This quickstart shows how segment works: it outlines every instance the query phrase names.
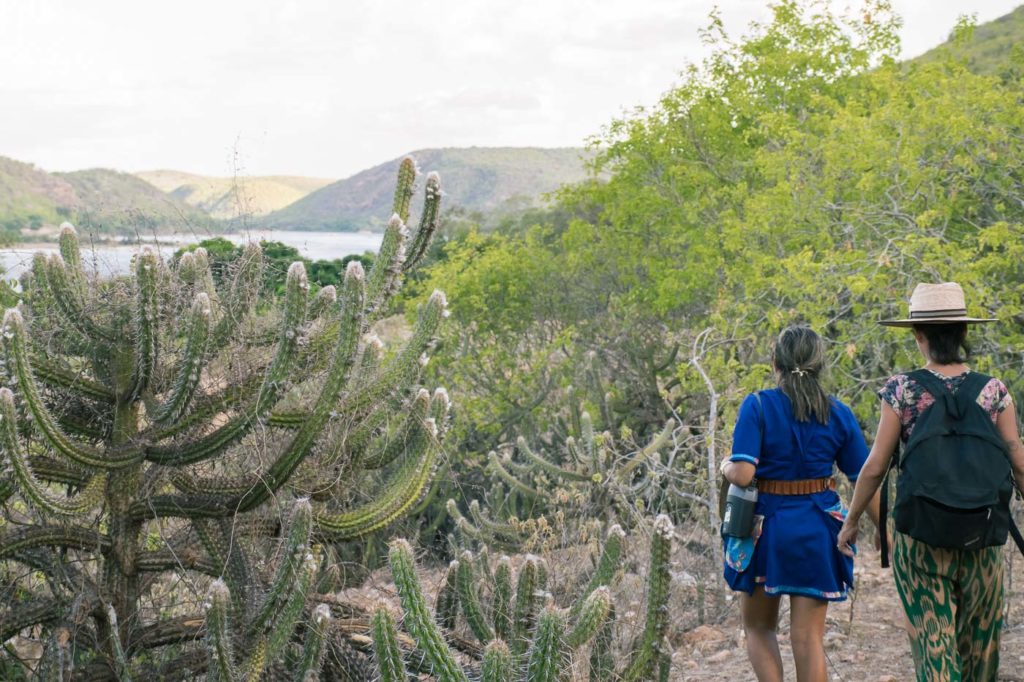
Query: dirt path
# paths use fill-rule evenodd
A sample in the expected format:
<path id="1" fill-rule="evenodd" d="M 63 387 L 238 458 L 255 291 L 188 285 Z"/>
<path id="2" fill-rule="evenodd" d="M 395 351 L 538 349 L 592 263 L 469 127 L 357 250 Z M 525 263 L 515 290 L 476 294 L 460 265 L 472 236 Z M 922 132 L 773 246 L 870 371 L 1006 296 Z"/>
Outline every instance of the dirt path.
<path id="1" fill-rule="evenodd" d="M 912 682 L 914 677 L 909 645 L 902 626 L 903 616 L 889 569 L 881 569 L 877 552 L 863 551 L 857 562 L 856 575 L 858 593 L 853 599 L 832 606 L 829 610 L 825 640 L 830 667 L 830 679 L 836 682 Z M 746 657 L 738 611 L 735 605 L 727 622 L 721 626 L 702 626 L 680 636 L 676 643 L 672 680 L 708 682 L 720 680 L 743 682 L 755 680 Z M 1008 624 L 1004 631 L 1001 649 L 1000 682 L 1024 682 L 1024 567 L 1016 556 L 1010 588 Z M 796 679 L 789 644 L 788 607 L 784 605 L 780 628 L 780 636 L 787 681 Z"/>

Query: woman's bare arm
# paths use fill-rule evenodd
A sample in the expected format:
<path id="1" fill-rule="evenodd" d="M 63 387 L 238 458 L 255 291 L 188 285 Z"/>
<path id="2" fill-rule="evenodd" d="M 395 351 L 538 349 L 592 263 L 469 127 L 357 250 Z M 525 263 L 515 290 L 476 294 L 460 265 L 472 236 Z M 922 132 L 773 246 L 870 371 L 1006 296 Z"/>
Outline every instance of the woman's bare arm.
<path id="1" fill-rule="evenodd" d="M 1014 477 L 1018 489 L 1024 490 L 1024 445 L 1020 440 L 1015 407 L 1012 403 L 997 416 L 996 427 L 1007 446 Z"/>
<path id="2" fill-rule="evenodd" d="M 878 524 L 878 490 L 888 468 L 900 436 L 900 423 L 898 414 L 888 403 L 882 402 L 881 415 L 875 438 L 867 459 L 857 479 L 849 512 L 839 535 L 839 549 L 852 557 L 851 545 L 856 541 L 860 517 L 867 509 L 874 522 Z"/>

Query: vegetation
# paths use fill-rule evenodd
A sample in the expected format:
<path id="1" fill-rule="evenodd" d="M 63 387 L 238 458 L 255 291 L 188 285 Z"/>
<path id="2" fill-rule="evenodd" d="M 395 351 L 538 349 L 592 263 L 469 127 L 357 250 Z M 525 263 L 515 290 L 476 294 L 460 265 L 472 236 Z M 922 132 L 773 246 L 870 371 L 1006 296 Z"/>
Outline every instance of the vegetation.
<path id="1" fill-rule="evenodd" d="M 62 233 L 61 257 L 37 257 L 20 293 L 0 287 L 6 314 L 1 335 L 0 446 L 9 475 L 0 480 L 1 633 L 3 677 L 75 674 L 86 679 L 311 679 L 559 680 L 571 673 L 595 680 L 668 680 L 670 628 L 707 621 L 721 583 L 716 468 L 742 395 L 771 383 L 770 348 L 779 328 L 808 321 L 828 339 L 834 390 L 869 428 L 876 418 L 878 385 L 888 373 L 917 361 L 907 337 L 879 327 L 876 320 L 902 315 L 915 282 L 957 280 L 966 288 L 971 313 L 1004 321 L 972 332 L 978 369 L 997 373 L 1016 395 L 1024 394 L 1024 124 L 1022 80 L 1012 66 L 988 72 L 956 46 L 973 46 L 969 24 L 959 26 L 950 49 L 907 64 L 898 63 L 897 19 L 885 0 L 872 0 L 856 15 L 836 15 L 825 2 L 780 0 L 767 22 L 734 39 L 714 14 L 703 35 L 712 48 L 655 106 L 625 114 L 592 140 L 586 168 L 548 204 L 506 215 L 497 204 L 525 190 L 542 166 L 555 186 L 570 169 L 567 154 L 526 150 L 443 150 L 419 160 L 442 169 L 461 206 L 441 215 L 439 181 L 429 176 L 420 225 L 408 235 L 416 168 L 403 162 L 397 191 L 378 197 L 379 168 L 322 189 L 267 219 L 298 228 L 342 227 L 340 206 L 394 214 L 376 257 L 313 263 L 276 241 L 243 249 L 216 238 L 179 252 L 169 265 L 143 249 L 130 276 L 99 281 L 84 273 L 73 230 Z M 383 541 L 397 534 L 387 554 L 395 585 L 370 597 L 396 595 L 400 605 L 350 600 L 345 592 L 383 555 Z M 395 310 L 406 313 L 413 333 L 404 346 L 387 348 L 367 330 Z M 509 192 L 489 171 L 512 165 L 523 171 Z M 628 540 L 650 543 L 647 569 L 622 548 Z"/>
<path id="2" fill-rule="evenodd" d="M 915 59 L 919 62 L 943 61 L 951 57 L 963 62 L 972 73 L 990 76 L 997 76 L 1006 81 L 1019 80 L 1024 56 L 1021 45 L 1024 34 L 1024 7 L 1020 7 L 995 20 L 974 27 L 965 22 L 951 34 L 950 40 Z"/>
<path id="3" fill-rule="evenodd" d="M 136 258 L 132 275 L 99 281 L 84 272 L 74 229 L 62 231 L 60 256 L 37 254 L 19 302 L 9 290 L 2 330 L 4 388 L 0 389 L 0 440 L 8 474 L 0 484 L 5 519 L 0 529 L 0 558 L 31 570 L 5 574 L 1 640 L 23 631 L 45 646 L 38 666 L 61 678 L 74 668 L 90 679 L 192 678 L 205 671 L 211 679 L 265 679 L 285 667 L 293 675 L 318 674 L 324 654 L 340 670 L 352 668 L 346 643 L 325 631 L 325 608 L 315 607 L 314 585 L 332 585 L 338 546 L 388 525 L 407 512 L 429 485 L 447 423 L 448 399 L 442 388 L 432 395 L 417 383 L 445 310 L 445 296 L 438 291 L 421 307 L 412 337 L 405 346 L 387 357 L 379 340 L 365 335 L 435 232 L 440 189 L 436 174 L 427 178 L 425 219 L 411 236 L 405 225 L 415 174 L 411 159 L 402 163 L 392 219 L 374 268 L 366 275 L 358 260 L 349 264 L 338 292 L 328 286 L 311 302 L 305 268 L 299 261 L 289 266 L 283 297 L 268 296 L 263 285 L 263 249 L 252 244 L 215 279 L 205 248 L 183 254 L 172 271 L 147 247 Z M 205 615 L 197 601 L 210 576 Z M 285 536 L 277 553 L 266 537 Z"/>
<path id="4" fill-rule="evenodd" d="M 440 682 L 464 682 L 470 678 L 446 640 L 443 629 L 454 630 L 459 606 L 479 646 L 467 647 L 472 658 L 483 659 L 482 679 L 509 682 L 518 679 L 541 682 L 569 679 L 574 659 L 580 658 L 580 650 L 597 637 L 603 641 L 592 647 L 588 679 L 602 682 L 614 679 L 632 682 L 668 677 L 670 656 L 665 639 L 668 625 L 667 601 L 670 578 L 669 559 L 674 528 L 667 516 L 659 516 L 653 525 L 647 586 L 647 611 L 643 633 L 633 644 L 631 655 L 617 676 L 607 647 L 615 622 L 612 596 L 608 586 L 616 575 L 624 534 L 621 528 L 613 525 L 601 556 L 586 586 L 569 607 L 559 609 L 548 589 L 546 564 L 537 557 L 526 555 L 514 584 L 510 559 L 503 556 L 492 570 L 485 553 L 475 557 L 467 551 L 450 564 L 445 585 L 439 592 L 437 612 L 431 613 L 415 570 L 410 545 L 402 539 L 391 543 L 390 564 L 404 613 L 406 626 L 426 660 L 427 670 Z M 390 612 L 382 605 L 374 616 L 374 649 L 381 680 L 400 681 L 408 676 Z M 478 565 L 482 567 L 483 579 L 476 574 Z M 491 597 L 485 608 L 483 596 Z"/>

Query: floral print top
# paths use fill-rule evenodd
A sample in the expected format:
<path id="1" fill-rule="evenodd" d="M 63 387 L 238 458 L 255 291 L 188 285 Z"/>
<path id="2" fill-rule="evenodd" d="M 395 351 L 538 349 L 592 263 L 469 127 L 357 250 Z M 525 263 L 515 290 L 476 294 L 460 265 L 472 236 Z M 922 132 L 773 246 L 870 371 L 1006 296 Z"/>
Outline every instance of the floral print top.
<path id="1" fill-rule="evenodd" d="M 901 442 L 907 442 L 920 415 L 935 402 L 935 398 L 919 384 L 906 374 L 898 374 L 889 378 L 878 394 L 881 399 L 893 407 L 899 417 L 901 424 Z M 1012 399 L 1005 385 L 998 379 L 992 378 L 980 392 L 977 401 L 990 416 L 994 423 L 997 419 L 999 414 L 1012 405 Z M 946 387 L 953 393 L 957 391 L 970 370 L 959 375 L 948 377 L 933 370 L 928 370 L 945 383 Z"/>

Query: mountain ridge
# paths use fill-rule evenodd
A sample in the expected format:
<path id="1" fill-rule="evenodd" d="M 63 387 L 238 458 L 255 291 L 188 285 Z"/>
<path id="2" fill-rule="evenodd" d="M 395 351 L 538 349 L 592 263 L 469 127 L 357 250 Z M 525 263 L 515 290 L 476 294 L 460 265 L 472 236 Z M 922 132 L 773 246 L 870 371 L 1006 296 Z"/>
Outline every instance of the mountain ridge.
<path id="1" fill-rule="evenodd" d="M 455 206 L 472 211 L 493 212 L 510 211 L 537 205 L 543 201 L 542 196 L 569 182 L 581 181 L 585 176 L 585 149 L 577 147 L 449 147 L 421 149 L 374 166 L 312 192 L 298 201 L 259 220 L 260 226 L 281 229 L 336 230 L 382 229 L 390 217 L 395 173 L 402 158 L 410 155 L 424 172 L 437 171 L 441 176 L 446 208 Z M 413 215 L 417 212 L 422 198 L 416 195 L 413 201 Z"/>

